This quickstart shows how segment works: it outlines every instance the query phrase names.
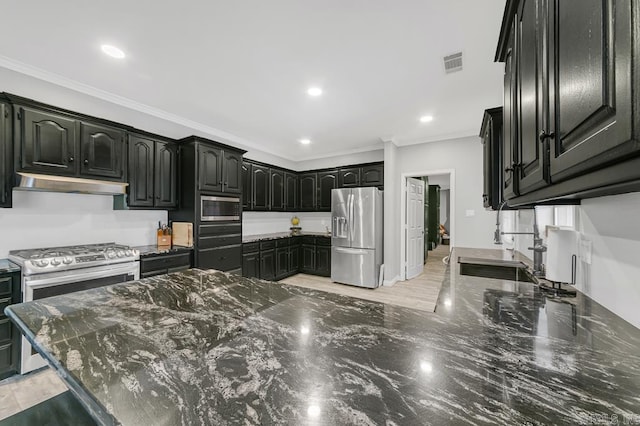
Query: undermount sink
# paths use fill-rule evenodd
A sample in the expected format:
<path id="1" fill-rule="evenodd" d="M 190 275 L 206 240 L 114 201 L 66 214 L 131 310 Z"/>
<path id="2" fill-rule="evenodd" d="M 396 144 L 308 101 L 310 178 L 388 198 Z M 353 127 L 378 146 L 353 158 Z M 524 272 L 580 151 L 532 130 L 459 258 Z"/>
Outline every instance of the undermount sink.
<path id="1" fill-rule="evenodd" d="M 526 272 L 527 267 L 523 262 L 517 261 L 463 257 L 459 257 L 458 262 L 460 265 L 460 274 L 464 275 L 505 280 L 535 283 L 530 274 Z"/>

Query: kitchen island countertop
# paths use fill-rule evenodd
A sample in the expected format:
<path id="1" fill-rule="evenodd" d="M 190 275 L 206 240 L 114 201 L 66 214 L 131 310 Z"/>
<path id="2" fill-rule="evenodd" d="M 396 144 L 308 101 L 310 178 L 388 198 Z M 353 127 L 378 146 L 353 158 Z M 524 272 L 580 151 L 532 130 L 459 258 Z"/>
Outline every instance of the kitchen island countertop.
<path id="1" fill-rule="evenodd" d="M 435 314 L 214 271 L 192 270 L 10 306 L 7 313 L 46 356 L 82 402 L 102 424 L 391 424 L 593 424 L 604 417 L 640 421 L 640 331 L 584 295 L 568 300 L 544 296 L 535 284 L 460 276 L 456 256 L 501 257 L 499 251 L 456 249 L 444 276 Z"/>

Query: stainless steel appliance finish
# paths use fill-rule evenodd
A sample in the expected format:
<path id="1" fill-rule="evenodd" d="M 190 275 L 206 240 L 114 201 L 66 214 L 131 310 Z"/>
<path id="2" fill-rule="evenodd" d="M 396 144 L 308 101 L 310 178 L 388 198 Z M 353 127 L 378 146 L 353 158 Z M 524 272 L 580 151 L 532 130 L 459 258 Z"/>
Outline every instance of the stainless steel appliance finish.
<path id="1" fill-rule="evenodd" d="M 76 193 L 112 195 L 121 195 L 126 194 L 127 183 L 86 179 L 39 174 L 19 172 L 16 174 L 18 178 L 18 184 L 13 188 L 19 190 L 25 190 L 55 192 Z"/>
<path id="2" fill-rule="evenodd" d="M 23 301 L 25 302 L 68 293 L 139 279 L 139 251 L 126 246 L 110 243 L 10 251 L 9 258 L 22 267 L 22 287 Z M 23 337 L 21 353 L 21 374 L 46 366 L 45 360 L 32 348 L 27 339 Z"/>
<path id="3" fill-rule="evenodd" d="M 240 199 L 236 197 L 201 196 L 201 221 L 225 221 L 240 220 Z"/>
<path id="4" fill-rule="evenodd" d="M 383 255 L 383 215 L 382 192 L 376 188 L 354 188 L 350 189 L 332 189 L 332 236 L 331 279 L 335 282 L 373 288 L 378 286 Z"/>

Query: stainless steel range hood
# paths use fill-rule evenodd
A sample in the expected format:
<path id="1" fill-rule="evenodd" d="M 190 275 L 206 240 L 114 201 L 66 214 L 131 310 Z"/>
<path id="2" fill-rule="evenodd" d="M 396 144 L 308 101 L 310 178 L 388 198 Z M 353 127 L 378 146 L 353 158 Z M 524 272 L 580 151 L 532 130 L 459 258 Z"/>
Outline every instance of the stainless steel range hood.
<path id="1" fill-rule="evenodd" d="M 127 183 L 86 179 L 39 174 L 17 172 L 18 184 L 14 189 L 19 190 L 26 190 L 56 192 L 110 195 L 121 195 L 126 194 Z"/>

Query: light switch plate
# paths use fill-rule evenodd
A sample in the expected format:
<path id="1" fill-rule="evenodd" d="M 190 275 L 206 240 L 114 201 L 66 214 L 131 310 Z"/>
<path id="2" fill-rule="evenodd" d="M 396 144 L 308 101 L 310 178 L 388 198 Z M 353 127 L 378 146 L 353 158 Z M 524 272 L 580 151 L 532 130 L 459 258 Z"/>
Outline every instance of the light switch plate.
<path id="1" fill-rule="evenodd" d="M 468 217 L 472 217 L 475 216 L 475 210 L 466 210 L 465 214 L 467 218 Z"/>
<path id="2" fill-rule="evenodd" d="M 580 239 L 580 257 L 581 261 L 585 263 L 590 265 L 592 262 L 592 241 L 584 239 Z"/>

